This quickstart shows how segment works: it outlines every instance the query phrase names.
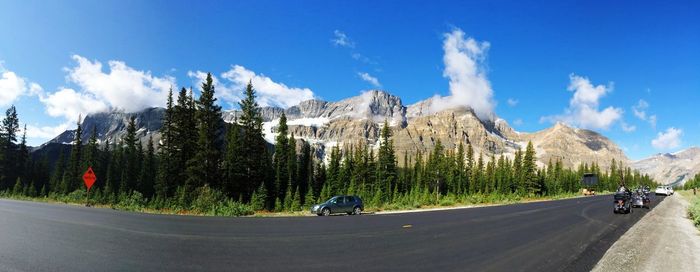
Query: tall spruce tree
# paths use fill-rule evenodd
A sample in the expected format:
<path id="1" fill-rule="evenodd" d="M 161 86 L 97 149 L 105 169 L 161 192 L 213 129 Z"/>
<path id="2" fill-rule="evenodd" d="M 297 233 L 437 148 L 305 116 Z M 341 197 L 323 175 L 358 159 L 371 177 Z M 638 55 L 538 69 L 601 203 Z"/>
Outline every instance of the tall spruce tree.
<path id="1" fill-rule="evenodd" d="M 174 176 L 170 180 L 174 181 L 173 188 L 184 186 L 187 179 L 186 171 L 188 162 L 192 159 L 196 149 L 197 143 L 197 132 L 195 114 L 195 109 L 192 95 L 183 87 L 178 95 L 177 104 L 174 108 L 173 115 L 172 132 L 172 150 L 171 159 L 172 173 Z"/>
<path id="2" fill-rule="evenodd" d="M 255 100 L 256 94 L 251 82 L 249 82 L 244 93 L 244 99 L 239 102 L 241 113 L 240 123 L 243 130 L 243 134 L 241 139 L 242 147 L 242 154 L 246 154 L 241 162 L 243 170 L 243 178 L 244 184 L 242 194 L 242 198 L 245 202 L 249 201 L 253 191 L 262 183 L 266 181 L 265 165 L 267 165 L 268 156 L 262 130 L 262 117 L 260 113 L 260 108 Z M 270 200 L 270 196 L 268 196 L 268 202 Z M 269 189 L 268 187 L 268 194 L 270 194 Z M 271 201 L 274 201 L 274 196 Z"/>
<path id="3" fill-rule="evenodd" d="M 143 165 L 141 168 L 141 172 L 139 180 L 140 182 L 139 187 L 139 191 L 143 193 L 143 195 L 150 198 L 155 194 L 154 187 L 158 169 L 157 164 L 154 145 L 152 135 L 151 135 L 148 140 L 146 152 L 143 156 Z"/>
<path id="4" fill-rule="evenodd" d="M 522 169 L 523 173 L 523 180 L 525 187 L 526 193 L 531 194 L 535 194 L 540 193 L 540 189 L 538 183 L 537 169 L 536 162 L 536 156 L 534 148 L 531 141 L 529 141 L 527 146 L 523 160 L 523 165 Z"/>
<path id="5" fill-rule="evenodd" d="M 9 188 L 16 179 L 18 175 L 17 175 L 15 167 L 15 155 L 17 151 L 17 132 L 19 132 L 19 121 L 15 106 L 12 105 L 7 109 L 5 117 L 2 122 L 2 127 L 0 127 L 0 190 Z"/>
<path id="6" fill-rule="evenodd" d="M 385 120 L 384 125 L 381 131 L 381 140 L 379 148 L 379 152 L 377 158 L 377 170 L 376 172 L 377 180 L 382 186 L 383 192 L 387 193 L 391 192 L 396 187 L 397 175 L 397 170 L 396 159 L 394 150 L 391 130 L 388 124 L 388 120 Z"/>
<path id="7" fill-rule="evenodd" d="M 223 146 L 220 135 L 223 130 L 223 125 L 221 117 L 221 107 L 216 105 L 215 88 L 211 74 L 209 72 L 205 81 L 202 84 L 202 89 L 201 94 L 196 103 L 196 110 L 195 117 L 197 124 L 197 142 L 195 154 L 188 166 L 188 183 L 194 187 L 198 187 L 206 185 L 216 188 L 221 187 L 219 174 L 220 170 L 221 156 L 220 151 Z"/>
<path id="8" fill-rule="evenodd" d="M 227 131 L 226 140 L 226 149 L 223 161 L 223 167 L 224 174 L 223 181 L 223 188 L 225 193 L 230 197 L 236 199 L 240 198 L 242 190 L 244 189 L 243 184 L 243 171 L 241 161 L 243 157 L 240 133 L 242 132 L 240 128 L 234 121 L 234 124 L 230 125 Z M 257 193 L 261 194 L 264 191 L 267 195 L 267 188 L 260 189 L 259 185 Z M 258 195 L 264 200 L 265 195 Z"/>
<path id="9" fill-rule="evenodd" d="M 54 166 L 53 172 L 50 179 L 49 184 L 49 190 L 52 192 L 61 192 L 59 191 L 61 181 L 64 174 L 65 168 L 65 153 L 63 148 L 60 148 L 58 158 Z"/>
<path id="10" fill-rule="evenodd" d="M 471 143 L 468 143 L 467 148 L 466 160 L 465 173 L 466 181 L 466 185 L 465 185 L 467 193 L 474 193 L 476 187 L 473 179 L 472 178 L 472 174 L 474 167 L 474 151 L 472 146 Z"/>
<path id="11" fill-rule="evenodd" d="M 82 160 L 81 162 L 82 150 L 82 132 L 81 117 L 79 117 L 77 123 L 77 128 L 75 131 L 74 139 L 72 143 L 72 146 L 69 163 L 63 178 L 63 193 L 68 193 L 78 189 L 81 182 L 81 178 L 82 174 L 81 169 Z"/>
<path id="12" fill-rule="evenodd" d="M 15 163 L 16 175 L 26 181 L 31 182 L 32 180 L 28 177 L 30 173 L 27 173 L 31 170 L 30 166 L 30 162 L 29 151 L 27 145 L 27 126 L 25 123 L 19 146 L 17 152 L 17 158 Z"/>
<path id="13" fill-rule="evenodd" d="M 160 131 L 161 133 L 161 140 L 159 144 L 159 169 L 155 186 L 156 195 L 162 199 L 166 198 L 172 195 L 174 188 L 173 184 L 178 175 L 174 172 L 178 170 L 175 168 L 176 154 L 174 138 L 175 134 L 175 129 L 174 125 L 175 121 L 175 111 L 173 101 L 172 87 L 169 91 L 163 120 L 163 124 Z"/>
<path id="14" fill-rule="evenodd" d="M 126 134 L 123 139 L 124 163 L 124 167 L 122 168 L 121 183 L 125 190 L 121 193 L 131 193 L 132 190 L 138 190 L 137 184 L 137 180 L 140 174 L 139 167 L 142 162 L 137 159 L 139 158 L 138 145 L 140 145 L 136 136 L 136 115 L 130 115 L 127 127 Z"/>
<path id="15" fill-rule="evenodd" d="M 289 177 L 288 179 L 288 183 L 292 187 L 287 186 L 286 191 L 291 191 L 291 195 L 293 196 L 295 192 L 296 188 L 298 184 L 297 177 L 297 160 L 296 145 L 296 141 L 293 134 L 291 134 L 289 139 L 288 162 L 287 164 Z"/>
<path id="16" fill-rule="evenodd" d="M 273 166 L 275 170 L 275 183 L 274 194 L 279 198 L 284 198 L 287 188 L 286 186 L 290 179 L 288 162 L 290 158 L 289 154 L 290 150 L 290 147 L 288 135 L 288 129 L 286 116 L 283 112 L 280 117 L 277 129 L 278 134 L 276 137 L 275 148 L 275 152 L 273 156 Z"/>

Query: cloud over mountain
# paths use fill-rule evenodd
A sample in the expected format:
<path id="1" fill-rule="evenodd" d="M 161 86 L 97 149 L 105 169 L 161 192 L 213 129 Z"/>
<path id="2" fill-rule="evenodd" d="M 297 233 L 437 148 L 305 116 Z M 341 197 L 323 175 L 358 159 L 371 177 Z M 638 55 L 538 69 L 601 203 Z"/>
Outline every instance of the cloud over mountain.
<path id="1" fill-rule="evenodd" d="M 313 99 L 316 95 L 308 88 L 303 88 L 289 87 L 283 83 L 275 82 L 269 77 L 262 74 L 258 74 L 240 65 L 233 65 L 230 70 L 221 74 L 220 78 L 214 77 L 217 95 L 226 103 L 234 108 L 242 97 L 247 84 L 251 82 L 257 92 L 259 105 L 264 106 L 276 106 L 286 108 L 297 104 L 302 101 Z M 206 77 L 206 73 L 201 71 L 189 71 L 188 76 L 197 80 L 199 86 Z"/>
<path id="2" fill-rule="evenodd" d="M 487 55 L 487 52 L 490 46 L 489 42 L 480 42 L 470 37 L 466 37 L 464 32 L 460 29 L 455 29 L 451 32 L 444 34 L 443 49 L 444 53 L 443 60 L 445 67 L 443 72 L 443 76 L 449 79 L 449 87 L 450 95 L 446 96 L 437 95 L 433 97 L 431 107 L 431 112 L 437 112 L 445 109 L 465 106 L 470 106 L 481 120 L 493 119 L 494 114 L 495 102 L 493 99 L 493 91 L 490 83 L 487 78 L 483 63 Z"/>
<path id="3" fill-rule="evenodd" d="M 623 113 L 622 109 L 610 106 L 602 110 L 599 109 L 600 99 L 613 90 L 612 83 L 608 85 L 594 85 L 588 78 L 572 74 L 569 76 L 570 82 L 567 90 L 573 92 L 573 95 L 569 102 L 569 106 L 565 110 L 563 114 L 551 116 L 542 117 L 540 121 L 562 122 L 582 128 L 595 129 L 607 129 L 613 124 L 621 119 Z M 627 126 L 624 130 L 629 130 L 632 128 Z"/>

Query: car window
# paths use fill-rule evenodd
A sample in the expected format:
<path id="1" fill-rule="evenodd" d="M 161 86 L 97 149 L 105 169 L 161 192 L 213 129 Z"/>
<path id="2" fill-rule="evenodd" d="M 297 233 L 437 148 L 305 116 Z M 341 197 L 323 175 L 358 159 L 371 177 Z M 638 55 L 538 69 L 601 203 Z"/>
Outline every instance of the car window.
<path id="1" fill-rule="evenodd" d="M 339 197 L 336 199 L 336 203 L 339 204 L 343 204 L 345 202 L 345 198 L 343 197 Z"/>
<path id="2" fill-rule="evenodd" d="M 346 196 L 346 201 L 349 202 L 354 202 L 356 201 L 354 197 L 352 196 L 348 196 L 347 198 Z"/>

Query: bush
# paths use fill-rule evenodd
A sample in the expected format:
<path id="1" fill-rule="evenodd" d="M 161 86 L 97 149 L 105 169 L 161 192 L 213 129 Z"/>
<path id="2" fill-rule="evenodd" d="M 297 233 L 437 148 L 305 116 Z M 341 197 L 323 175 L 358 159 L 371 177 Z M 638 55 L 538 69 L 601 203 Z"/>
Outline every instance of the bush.
<path id="1" fill-rule="evenodd" d="M 86 193 L 84 190 L 78 189 L 61 198 L 60 200 L 66 203 L 84 203 L 86 199 Z"/>
<path id="2" fill-rule="evenodd" d="M 221 192 L 206 185 L 197 189 L 197 193 L 195 198 L 192 202 L 191 209 L 196 212 L 207 215 L 224 216 L 242 216 L 255 214 L 252 206 L 229 199 Z"/>
<path id="3" fill-rule="evenodd" d="M 130 194 L 121 194 L 119 201 L 116 205 L 116 208 L 123 210 L 132 211 L 141 211 L 145 208 L 146 200 L 140 192 L 136 191 Z"/>
<path id="4" fill-rule="evenodd" d="M 241 203 L 229 199 L 212 207 L 210 215 L 223 216 L 245 216 L 254 214 L 253 208 L 249 205 Z"/>
<path id="5" fill-rule="evenodd" d="M 695 198 L 690 205 L 688 209 L 688 214 L 691 219 L 696 226 L 700 227 L 700 198 Z"/>
<path id="6" fill-rule="evenodd" d="M 213 209 L 222 202 L 225 201 L 225 196 L 220 191 L 213 189 L 206 185 L 205 186 L 198 188 L 196 192 L 196 196 L 191 205 L 192 210 L 201 213 L 207 214 L 211 214 Z"/>

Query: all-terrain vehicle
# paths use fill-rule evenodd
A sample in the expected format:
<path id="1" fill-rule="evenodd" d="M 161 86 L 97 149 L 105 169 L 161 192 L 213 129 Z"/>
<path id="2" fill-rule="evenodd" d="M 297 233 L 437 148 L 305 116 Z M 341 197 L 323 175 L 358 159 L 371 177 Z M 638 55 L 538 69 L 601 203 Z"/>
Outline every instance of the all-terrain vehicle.
<path id="1" fill-rule="evenodd" d="M 631 197 L 631 193 L 628 191 L 619 191 L 614 194 L 614 213 L 623 213 L 627 214 L 632 212 Z"/>

